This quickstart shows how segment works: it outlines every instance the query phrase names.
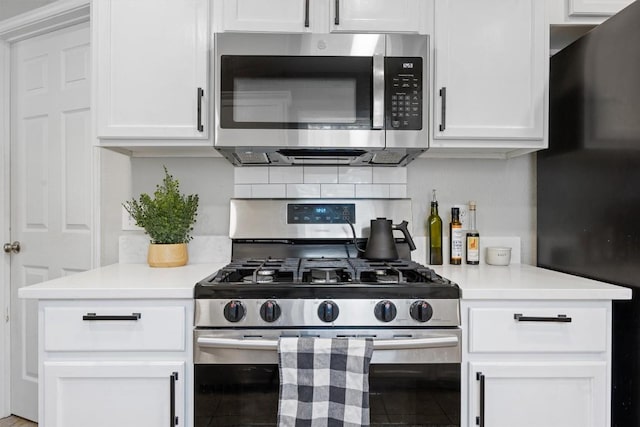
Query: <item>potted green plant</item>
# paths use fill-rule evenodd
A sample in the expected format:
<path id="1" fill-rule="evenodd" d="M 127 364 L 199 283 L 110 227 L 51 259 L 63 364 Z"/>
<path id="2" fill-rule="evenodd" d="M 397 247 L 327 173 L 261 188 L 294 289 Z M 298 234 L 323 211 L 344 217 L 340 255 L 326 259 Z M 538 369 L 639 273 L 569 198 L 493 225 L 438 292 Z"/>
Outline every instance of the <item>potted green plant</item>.
<path id="1" fill-rule="evenodd" d="M 161 185 L 157 185 L 153 197 L 145 193 L 141 194 L 138 200 L 132 199 L 123 204 L 138 226 L 142 227 L 151 238 L 148 254 L 148 262 L 151 267 L 173 267 L 185 265 L 188 260 L 187 244 L 192 238 L 191 234 L 196 218 L 199 199 L 198 195 L 190 195 L 186 196 L 180 193 L 179 182 L 170 175 L 165 165 L 164 169 L 165 175 Z"/>

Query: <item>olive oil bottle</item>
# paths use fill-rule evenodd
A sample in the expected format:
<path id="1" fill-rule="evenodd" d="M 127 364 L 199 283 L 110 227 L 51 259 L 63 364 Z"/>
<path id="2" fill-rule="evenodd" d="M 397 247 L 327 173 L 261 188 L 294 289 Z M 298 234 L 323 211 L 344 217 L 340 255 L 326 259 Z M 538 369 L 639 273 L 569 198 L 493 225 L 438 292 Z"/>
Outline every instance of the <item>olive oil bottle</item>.
<path id="1" fill-rule="evenodd" d="M 427 221 L 429 236 L 429 264 L 434 265 L 443 265 L 442 246 L 442 220 L 438 214 L 438 203 L 436 199 L 436 191 L 434 188 L 432 195 L 431 207 L 430 214 Z"/>
<path id="2" fill-rule="evenodd" d="M 469 201 L 469 229 L 466 234 L 466 264 L 475 265 L 479 264 L 480 252 L 479 248 L 480 242 L 480 236 L 476 226 L 476 203 L 473 201 Z"/>
<path id="3" fill-rule="evenodd" d="M 462 262 L 463 244 L 464 237 L 463 239 L 462 224 L 459 218 L 459 208 L 453 207 L 455 208 L 451 208 L 451 220 L 449 230 L 449 242 L 450 264 L 455 265 L 460 265 Z"/>

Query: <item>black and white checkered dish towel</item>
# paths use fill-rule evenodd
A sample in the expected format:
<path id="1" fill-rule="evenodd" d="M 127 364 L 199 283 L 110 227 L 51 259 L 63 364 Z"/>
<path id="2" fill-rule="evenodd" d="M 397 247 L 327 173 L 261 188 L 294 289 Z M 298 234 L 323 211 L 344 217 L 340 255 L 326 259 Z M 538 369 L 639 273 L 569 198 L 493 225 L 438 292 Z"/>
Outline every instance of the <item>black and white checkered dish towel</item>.
<path id="1" fill-rule="evenodd" d="M 281 338 L 278 345 L 280 376 L 280 396 L 278 414 L 278 427 L 326 427 L 341 426 L 350 427 L 369 426 L 369 366 L 373 350 L 373 343 L 372 339 L 320 338 Z"/>

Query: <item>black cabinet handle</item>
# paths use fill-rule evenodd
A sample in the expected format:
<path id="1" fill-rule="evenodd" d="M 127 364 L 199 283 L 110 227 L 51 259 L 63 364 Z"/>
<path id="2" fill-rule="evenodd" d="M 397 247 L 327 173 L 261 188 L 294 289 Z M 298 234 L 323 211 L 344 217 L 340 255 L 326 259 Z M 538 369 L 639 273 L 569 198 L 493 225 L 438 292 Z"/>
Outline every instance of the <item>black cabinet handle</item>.
<path id="1" fill-rule="evenodd" d="M 197 129 L 199 132 L 203 132 L 204 128 L 202 121 L 202 99 L 204 95 L 204 90 L 201 88 L 197 88 Z"/>
<path id="2" fill-rule="evenodd" d="M 175 403 L 176 393 L 176 382 L 178 379 L 178 372 L 173 372 L 170 376 L 170 427 L 178 425 L 179 420 L 175 413 L 176 413 Z"/>
<path id="3" fill-rule="evenodd" d="M 519 313 L 515 313 L 513 318 L 517 321 L 522 322 L 551 322 L 568 323 L 572 322 L 572 318 L 566 315 L 560 314 L 555 317 L 544 317 L 528 316 L 524 316 Z"/>
<path id="4" fill-rule="evenodd" d="M 95 313 L 88 313 L 85 315 L 83 315 L 82 320 L 85 321 L 135 321 L 139 320 L 141 317 L 141 313 L 133 313 L 130 315 L 98 315 Z"/>
<path id="5" fill-rule="evenodd" d="M 305 0 L 305 25 L 303 25 L 307 28 L 309 28 L 310 24 L 309 5 L 309 0 Z"/>
<path id="6" fill-rule="evenodd" d="M 340 20 L 339 11 L 340 0 L 335 0 L 335 17 L 334 21 L 335 25 L 339 25 L 340 24 Z"/>
<path id="7" fill-rule="evenodd" d="M 480 393 L 479 397 L 480 401 L 479 416 L 476 417 L 476 424 L 480 427 L 484 427 L 485 423 L 485 376 L 480 372 L 476 372 L 476 378 L 480 383 L 479 389 Z"/>
<path id="8" fill-rule="evenodd" d="M 446 87 L 442 87 L 439 92 L 439 94 L 441 98 L 441 123 L 439 126 L 439 131 L 443 132 L 446 128 Z"/>

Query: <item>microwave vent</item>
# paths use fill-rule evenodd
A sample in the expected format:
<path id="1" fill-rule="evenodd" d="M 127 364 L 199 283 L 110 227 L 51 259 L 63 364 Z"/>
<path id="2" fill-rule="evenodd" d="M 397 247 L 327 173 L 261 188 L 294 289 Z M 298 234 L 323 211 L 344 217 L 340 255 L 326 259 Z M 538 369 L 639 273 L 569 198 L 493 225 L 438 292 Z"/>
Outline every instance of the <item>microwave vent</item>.
<path id="1" fill-rule="evenodd" d="M 370 163 L 374 164 L 395 165 L 399 165 L 403 161 L 406 156 L 406 152 L 384 151 L 378 151 L 373 154 L 373 157 Z"/>
<path id="2" fill-rule="evenodd" d="M 258 152 L 252 152 L 246 151 L 248 152 L 234 152 L 233 154 L 236 158 L 238 163 L 244 165 L 265 165 L 270 163 L 268 155 L 266 153 Z"/>

